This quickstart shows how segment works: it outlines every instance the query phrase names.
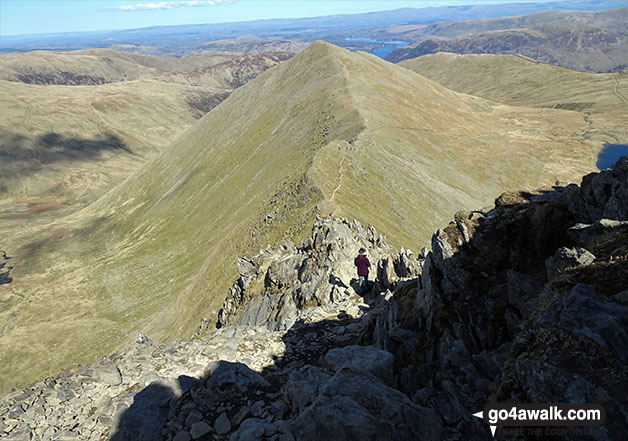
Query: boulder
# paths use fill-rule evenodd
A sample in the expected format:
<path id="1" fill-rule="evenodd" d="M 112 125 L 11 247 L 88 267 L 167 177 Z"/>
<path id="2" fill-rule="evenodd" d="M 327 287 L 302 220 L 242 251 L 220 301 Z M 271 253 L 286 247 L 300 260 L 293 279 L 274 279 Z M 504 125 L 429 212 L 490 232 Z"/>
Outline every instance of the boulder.
<path id="1" fill-rule="evenodd" d="M 628 308 L 615 303 L 604 300 L 585 284 L 579 282 L 560 302 L 557 309 L 543 316 L 539 321 L 539 325 L 559 327 L 575 334 L 583 335 L 591 339 L 601 346 L 609 349 L 623 362 L 628 363 Z"/>
<path id="2" fill-rule="evenodd" d="M 293 422 L 294 437 L 301 441 L 332 439 L 336 441 L 353 440 L 375 440 L 386 439 L 404 441 L 413 441 L 441 439 L 442 429 L 442 422 L 433 410 L 416 405 L 404 394 L 395 389 L 388 387 L 377 378 L 368 374 L 359 373 L 344 367 L 330 379 L 311 405 L 296 417 Z"/>
<path id="3" fill-rule="evenodd" d="M 593 245 L 602 241 L 607 241 L 628 233 L 628 221 L 620 221 L 609 219 L 600 219 L 591 224 L 578 223 L 568 230 L 568 235 L 578 244 L 585 247 Z"/>
<path id="4" fill-rule="evenodd" d="M 193 424 L 190 430 L 190 434 L 192 438 L 192 439 L 197 440 L 196 439 L 200 438 L 208 433 L 212 430 L 210 425 L 204 421 L 202 421 Z"/>
<path id="5" fill-rule="evenodd" d="M 225 413 L 224 412 L 219 415 L 214 424 L 214 429 L 218 435 L 223 435 L 230 432 L 231 430 L 231 423 L 229 419 Z"/>
<path id="6" fill-rule="evenodd" d="M 230 362 L 222 360 L 212 362 L 207 365 L 204 372 L 209 375 L 207 382 L 207 387 L 222 389 L 233 387 L 243 393 L 251 386 L 266 387 L 271 384 L 259 374 L 251 369 L 243 363 L 235 362 Z"/>
<path id="7" fill-rule="evenodd" d="M 321 389 L 330 377 L 328 374 L 324 373 L 322 369 L 317 367 L 308 365 L 296 371 L 291 372 L 285 387 L 287 397 L 292 407 L 293 412 L 300 412 L 310 405 L 318 395 Z"/>
<path id="8" fill-rule="evenodd" d="M 340 348 L 335 348 L 329 351 L 323 358 L 322 365 L 335 373 L 346 367 L 356 372 L 368 374 L 372 375 L 378 378 L 386 384 L 393 385 L 394 381 L 394 375 L 393 366 L 394 358 L 391 353 L 377 348 L 373 346 L 358 346 L 353 345 Z"/>
<path id="9" fill-rule="evenodd" d="M 546 260 L 546 267 L 548 280 L 551 280 L 568 270 L 591 264 L 594 262 L 596 257 L 592 253 L 581 247 L 570 248 L 562 247 L 557 250 L 555 254 Z"/>

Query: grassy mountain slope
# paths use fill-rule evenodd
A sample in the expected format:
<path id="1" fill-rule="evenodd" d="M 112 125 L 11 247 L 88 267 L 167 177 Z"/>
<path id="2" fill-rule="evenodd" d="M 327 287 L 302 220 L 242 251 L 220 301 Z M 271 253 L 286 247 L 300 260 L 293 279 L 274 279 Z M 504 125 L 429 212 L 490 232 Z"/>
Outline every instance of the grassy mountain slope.
<path id="1" fill-rule="evenodd" d="M 137 54 L 106 49 L 88 49 L 68 52 L 35 51 L 23 54 L 17 53 L 0 55 L 0 79 L 31 84 L 45 84 L 78 85 L 99 84 L 133 80 L 143 78 L 153 78 L 163 72 L 190 72 L 195 69 L 220 63 L 233 58 L 234 54 L 211 52 L 203 52 L 176 58 Z"/>
<path id="2" fill-rule="evenodd" d="M 170 145 L 92 205 L 39 231 L 0 240 L 0 246 L 14 259 L 10 292 L 4 291 L 0 342 L 7 350 L 0 355 L 2 388 L 34 379 L 72 363 L 90 360 L 135 338 L 138 331 L 163 339 L 191 334 L 202 318 L 216 312 L 236 274 L 235 258 L 289 238 L 296 239 L 309 230 L 315 214 L 322 210 L 372 223 L 394 244 L 419 247 L 429 242 L 430 233 L 455 211 L 486 206 L 499 191 L 577 177 L 593 168 L 599 147 L 583 138 L 589 128 L 582 114 L 565 110 L 517 108 L 454 92 L 410 71 L 364 53 L 352 53 L 320 41 L 238 89 Z"/>
<path id="3" fill-rule="evenodd" d="M 23 54 L 8 54 L 0 56 L 0 96 L 4 105 L 0 113 L 0 219 L 8 236 L 23 223 L 43 223 L 83 207 L 100 196 L 127 177 L 129 173 L 170 143 L 205 113 L 220 102 L 233 90 L 263 71 L 290 56 L 282 53 L 258 53 L 245 55 L 204 53 L 179 59 L 130 54 L 106 50 L 87 50 L 67 53 L 38 52 Z"/>
<path id="4" fill-rule="evenodd" d="M 628 76 L 625 72 L 599 74 L 576 71 L 548 64 L 538 62 L 522 56 L 508 55 L 466 54 L 439 53 L 402 61 L 400 65 L 437 82 L 450 89 L 510 105 L 545 108 L 553 108 L 577 111 L 585 114 L 591 128 L 587 133 L 591 140 L 624 142 L 628 137 Z"/>

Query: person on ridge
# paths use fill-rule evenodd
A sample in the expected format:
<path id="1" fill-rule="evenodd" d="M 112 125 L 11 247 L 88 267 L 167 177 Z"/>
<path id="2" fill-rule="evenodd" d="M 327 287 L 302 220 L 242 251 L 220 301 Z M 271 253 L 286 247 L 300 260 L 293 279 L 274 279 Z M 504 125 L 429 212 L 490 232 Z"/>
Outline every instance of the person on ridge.
<path id="1" fill-rule="evenodd" d="M 364 254 L 366 250 L 364 248 L 360 248 L 358 256 L 354 260 L 354 264 L 357 268 L 358 278 L 360 291 L 363 292 L 365 287 L 365 281 L 368 281 L 368 277 L 369 269 L 371 266 L 369 259 Z"/>

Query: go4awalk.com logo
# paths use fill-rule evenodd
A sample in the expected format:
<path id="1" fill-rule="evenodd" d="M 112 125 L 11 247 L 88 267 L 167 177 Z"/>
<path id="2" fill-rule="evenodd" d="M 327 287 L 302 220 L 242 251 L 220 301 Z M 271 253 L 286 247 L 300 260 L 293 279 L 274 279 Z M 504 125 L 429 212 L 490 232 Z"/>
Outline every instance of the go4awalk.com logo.
<path id="1" fill-rule="evenodd" d="M 490 428 L 494 437 L 498 428 L 500 428 L 500 433 L 504 432 L 503 427 L 518 428 L 517 430 L 510 429 L 506 431 L 510 435 L 567 435 L 571 433 L 582 435 L 599 430 L 594 428 L 604 422 L 606 415 L 604 407 L 600 404 L 590 403 L 560 403 L 546 404 L 524 403 L 497 403 L 495 397 L 485 406 L 484 410 L 473 415 L 484 420 Z M 557 429 L 559 425 L 563 429 Z"/>

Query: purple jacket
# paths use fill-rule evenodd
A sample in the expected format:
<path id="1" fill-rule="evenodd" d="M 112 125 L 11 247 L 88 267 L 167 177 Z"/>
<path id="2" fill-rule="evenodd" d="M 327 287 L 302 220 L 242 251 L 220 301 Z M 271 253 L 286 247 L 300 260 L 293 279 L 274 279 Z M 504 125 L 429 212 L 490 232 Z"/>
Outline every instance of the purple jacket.
<path id="1" fill-rule="evenodd" d="M 354 264 L 357 268 L 358 276 L 364 276 L 368 275 L 370 266 L 371 266 L 369 259 L 365 256 L 363 255 L 355 258 L 354 263 Z"/>

